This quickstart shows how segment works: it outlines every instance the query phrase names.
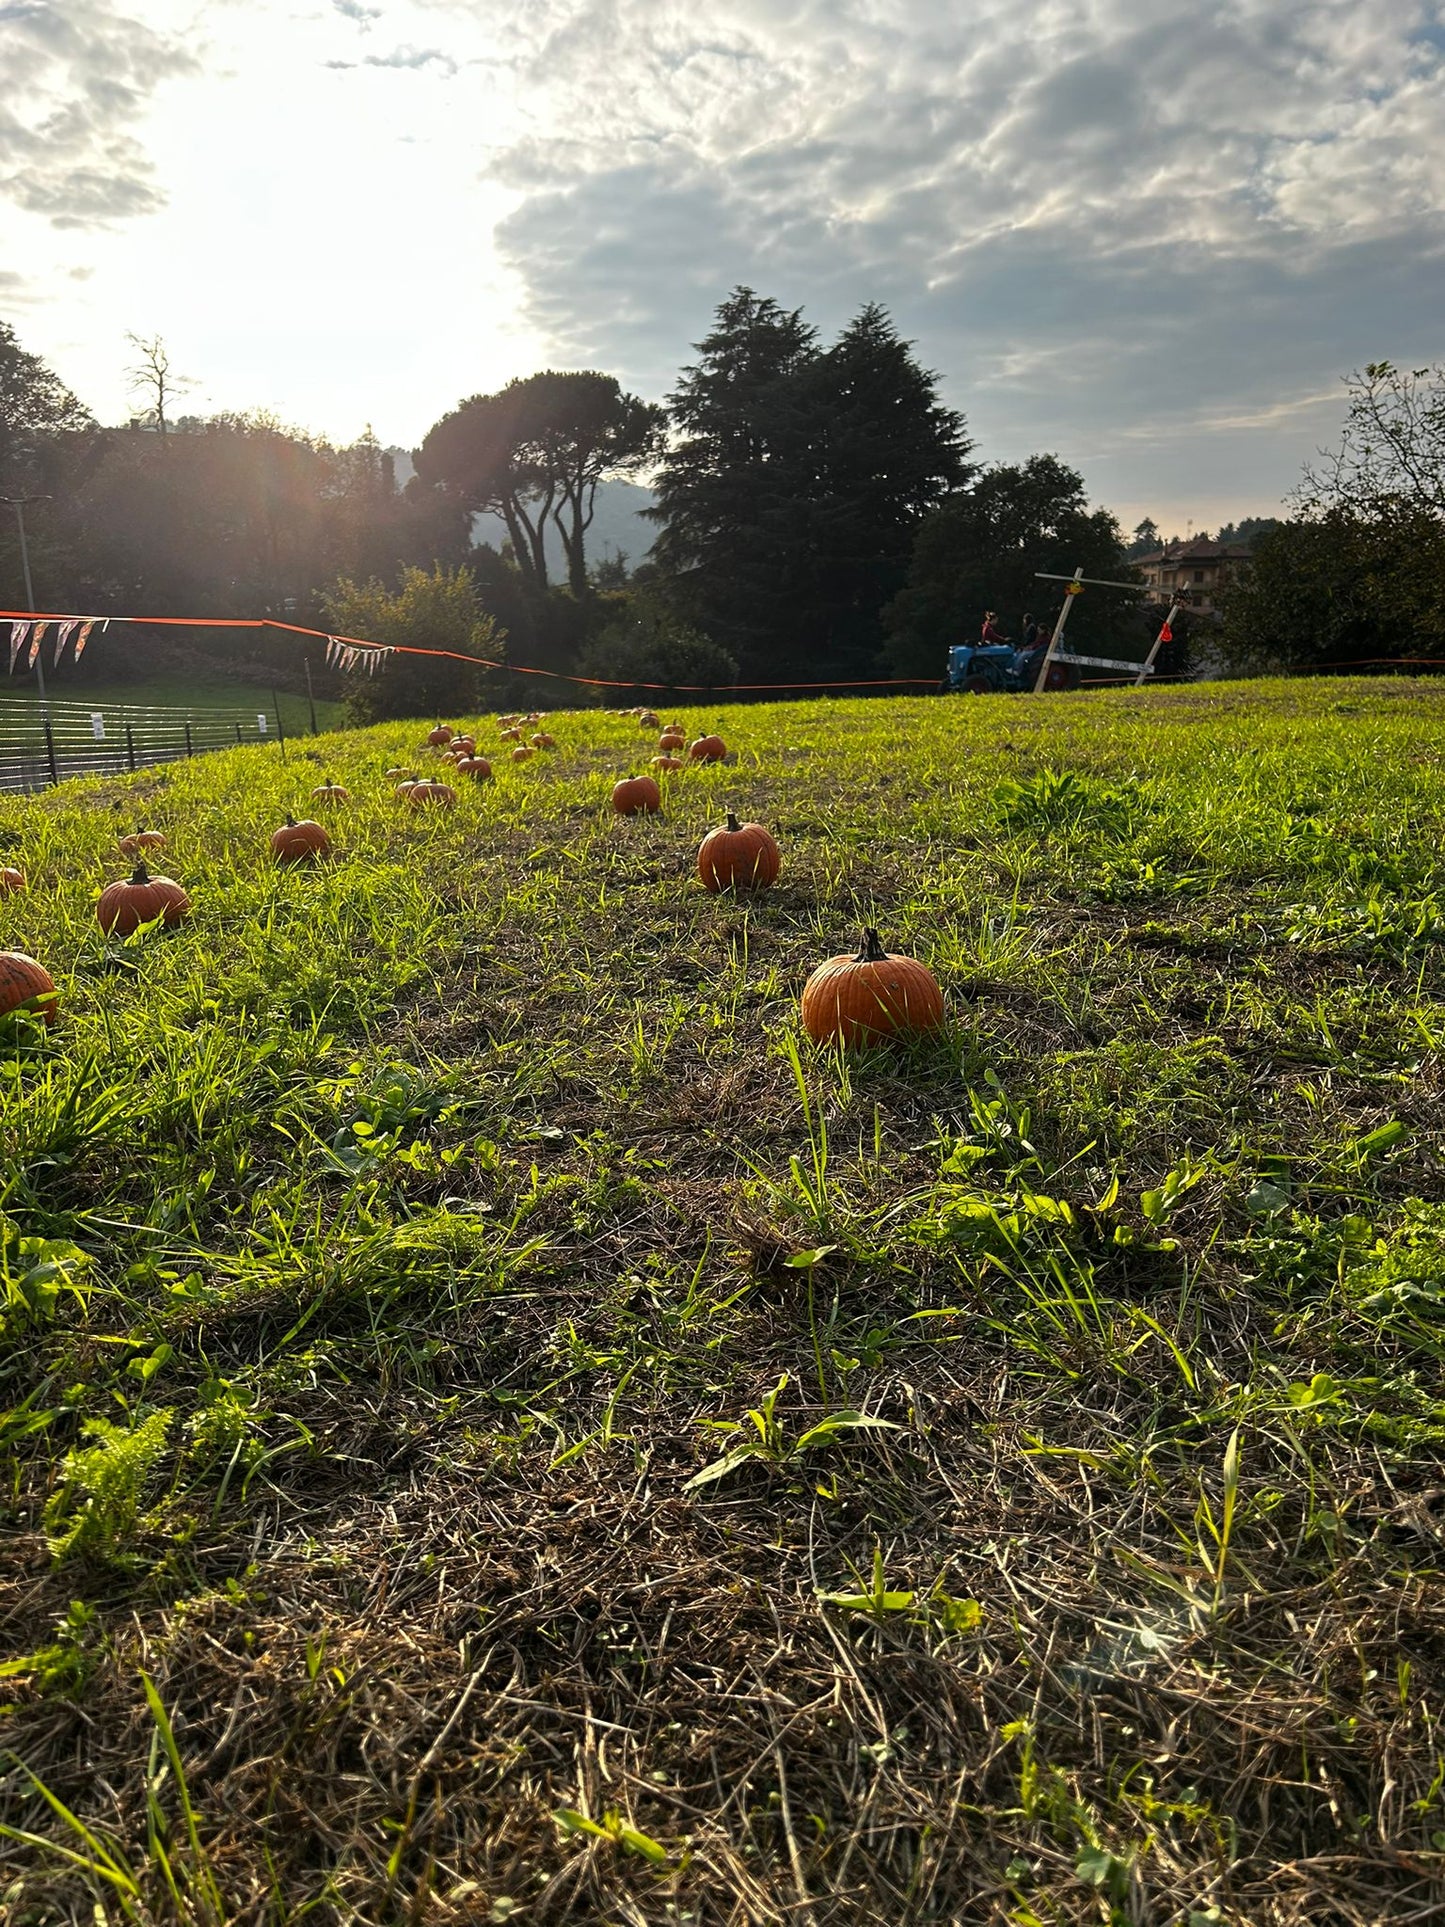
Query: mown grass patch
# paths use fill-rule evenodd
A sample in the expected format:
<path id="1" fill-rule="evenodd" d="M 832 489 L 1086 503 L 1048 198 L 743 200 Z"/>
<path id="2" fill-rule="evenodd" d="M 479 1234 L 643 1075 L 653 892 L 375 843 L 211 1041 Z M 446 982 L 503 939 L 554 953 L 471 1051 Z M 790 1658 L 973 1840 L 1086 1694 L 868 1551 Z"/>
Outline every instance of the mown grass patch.
<path id="1" fill-rule="evenodd" d="M 11 1025 L 0 1049 L 6 1913 L 17 1921 L 951 1920 L 1287 1923 L 1428 1917 L 1445 1864 L 1440 1482 L 1445 1224 L 1439 1097 L 1444 1016 L 1439 693 L 1366 682 L 1202 687 L 1107 696 L 782 705 L 714 713 L 737 761 L 672 778 L 661 818 L 613 818 L 610 785 L 652 752 L 632 722 L 590 712 L 555 718 L 559 748 L 422 817 L 399 806 L 382 772 L 423 761 L 421 724 L 332 737 L 305 755 L 248 750 L 0 805 L 0 851 L 30 877 L 0 908 L 0 943 L 40 956 L 61 986 L 61 1023 Z M 807 971 L 869 924 L 934 967 L 949 1001 L 943 1033 L 846 1059 L 811 1047 L 795 1022 Z M 106 945 L 92 907 L 142 802 L 196 908 L 180 930 Z M 771 826 L 785 853 L 779 886 L 751 902 L 701 891 L 693 853 L 728 805 Z M 266 837 L 328 772 L 350 786 L 329 864 L 278 871 Z"/>

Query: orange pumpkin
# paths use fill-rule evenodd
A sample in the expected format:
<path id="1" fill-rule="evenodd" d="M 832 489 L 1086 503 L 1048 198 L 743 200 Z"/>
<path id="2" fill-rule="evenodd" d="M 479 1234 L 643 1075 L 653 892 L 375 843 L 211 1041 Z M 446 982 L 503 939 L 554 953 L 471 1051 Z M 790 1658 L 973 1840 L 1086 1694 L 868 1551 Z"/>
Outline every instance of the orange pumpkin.
<path id="1" fill-rule="evenodd" d="M 615 785 L 612 792 L 612 808 L 617 814 L 630 815 L 644 812 L 655 813 L 661 808 L 661 792 L 655 779 L 647 775 L 622 780 Z"/>
<path id="2" fill-rule="evenodd" d="M 133 856 L 146 849 L 157 850 L 166 848 L 166 836 L 162 833 L 139 826 L 135 832 L 119 839 L 119 847 L 123 855 Z"/>
<path id="3" fill-rule="evenodd" d="M 729 811 L 726 826 L 713 830 L 704 838 L 698 853 L 698 872 L 704 887 L 711 892 L 732 888 L 766 888 L 776 881 L 781 865 L 781 855 L 778 845 L 766 828 L 758 823 L 740 823 L 735 814 Z"/>
<path id="4" fill-rule="evenodd" d="M 449 726 L 438 723 L 428 734 L 426 741 L 429 746 L 437 747 L 447 745 L 452 739 L 452 732 Z"/>
<path id="5" fill-rule="evenodd" d="M 522 763 L 531 758 L 536 753 L 530 745 L 520 744 L 511 750 L 511 760 L 515 763 Z"/>
<path id="6" fill-rule="evenodd" d="M 525 718 L 526 723 L 535 725 L 541 722 L 542 718 L 542 712 L 528 712 Z"/>
<path id="7" fill-rule="evenodd" d="M 310 793 L 312 799 L 335 803 L 349 801 L 350 793 L 348 789 L 328 777 L 323 784 L 314 788 Z"/>
<path id="8" fill-rule="evenodd" d="M 387 780 L 395 782 L 408 776 L 408 772 L 401 766 L 393 766 L 385 771 Z"/>
<path id="9" fill-rule="evenodd" d="M 661 754 L 650 759 L 652 767 L 667 772 L 674 772 L 682 769 L 686 766 L 682 761 L 668 754 Z"/>
<path id="10" fill-rule="evenodd" d="M 449 746 L 449 752 L 455 756 L 474 753 L 476 746 L 475 739 L 467 735 L 462 735 L 451 739 Z"/>
<path id="11" fill-rule="evenodd" d="M 190 912 L 190 901 L 186 893 L 174 880 L 161 876 L 151 876 L 143 860 L 138 861 L 131 878 L 109 884 L 101 894 L 97 904 L 97 919 L 106 934 L 130 935 L 142 925 L 161 918 L 167 928 L 174 927 Z"/>
<path id="12" fill-rule="evenodd" d="M 639 725 L 644 728 L 653 730 L 660 729 L 661 725 L 660 718 L 651 710 L 645 709 L 638 716 Z"/>
<path id="13" fill-rule="evenodd" d="M 512 726 L 501 730 L 501 739 L 506 742 L 520 742 L 522 734 L 520 727 Z"/>
<path id="14" fill-rule="evenodd" d="M 661 751 L 666 752 L 685 747 L 685 735 L 680 729 L 667 729 L 660 735 L 658 746 Z"/>
<path id="15" fill-rule="evenodd" d="M 801 1014 L 805 1030 L 816 1042 L 849 1045 L 899 1034 L 929 1031 L 941 1025 L 944 1015 L 942 992 L 931 972 L 915 960 L 885 952 L 875 930 L 867 929 L 858 952 L 836 956 L 820 966 L 811 974 L 802 993 Z"/>
<path id="16" fill-rule="evenodd" d="M 402 781 L 396 784 L 394 793 L 404 800 L 409 798 L 412 791 L 422 779 L 414 773 L 404 776 Z"/>
<path id="17" fill-rule="evenodd" d="M 271 850 L 280 861 L 309 861 L 329 853 L 331 846 L 329 836 L 321 824 L 309 819 L 298 821 L 288 813 L 285 824 L 273 833 L 270 840 Z"/>
<path id="18" fill-rule="evenodd" d="M 557 747 L 555 740 L 549 733 L 540 731 L 532 736 L 530 740 L 532 746 L 539 750 L 553 750 Z"/>
<path id="19" fill-rule="evenodd" d="M 0 868 L 0 897 L 24 890 L 26 886 L 26 877 L 21 869 L 13 867 Z"/>
<path id="20" fill-rule="evenodd" d="M 412 785 L 407 796 L 407 801 L 413 809 L 432 807 L 452 808 L 458 799 L 455 789 L 444 783 L 427 780 L 417 782 Z"/>
<path id="21" fill-rule="evenodd" d="M 51 976 L 36 960 L 21 952 L 0 951 L 0 1017 L 6 1017 L 18 1011 L 27 1011 L 39 1015 L 48 1028 L 55 1023 L 57 994 Z"/>
<path id="22" fill-rule="evenodd" d="M 689 756 L 693 761 L 708 762 L 721 762 L 726 756 L 726 748 L 722 739 L 714 734 L 697 738 L 689 747 Z"/>
<path id="23" fill-rule="evenodd" d="M 491 780 L 493 772 L 490 761 L 486 757 L 474 755 L 460 760 L 456 766 L 458 773 L 480 782 Z"/>

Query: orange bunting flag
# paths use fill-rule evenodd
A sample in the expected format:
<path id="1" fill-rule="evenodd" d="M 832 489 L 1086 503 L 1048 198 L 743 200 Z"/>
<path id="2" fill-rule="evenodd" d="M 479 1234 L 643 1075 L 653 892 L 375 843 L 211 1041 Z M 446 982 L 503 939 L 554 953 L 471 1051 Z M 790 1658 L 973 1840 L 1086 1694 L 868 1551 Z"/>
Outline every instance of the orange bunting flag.
<path id="1" fill-rule="evenodd" d="M 1157 639 L 1158 643 L 1169 643 L 1174 640 L 1173 631 L 1167 619 L 1162 626 Z"/>

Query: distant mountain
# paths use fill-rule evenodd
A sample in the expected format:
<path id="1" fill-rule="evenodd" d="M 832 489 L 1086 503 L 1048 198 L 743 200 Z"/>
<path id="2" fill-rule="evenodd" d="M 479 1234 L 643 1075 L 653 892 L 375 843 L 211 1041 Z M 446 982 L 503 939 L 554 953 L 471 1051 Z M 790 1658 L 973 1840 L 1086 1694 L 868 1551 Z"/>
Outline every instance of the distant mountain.
<path id="1" fill-rule="evenodd" d="M 620 480 L 605 481 L 598 485 L 593 520 L 587 534 L 586 547 L 589 566 L 624 552 L 630 566 L 635 567 L 647 557 L 656 538 L 656 528 L 641 515 L 655 500 L 652 490 Z M 500 550 L 509 537 L 503 520 L 494 514 L 476 514 L 472 519 L 473 542 L 478 545 L 488 544 Z M 548 565 L 554 580 L 565 581 L 565 558 L 559 532 L 549 524 L 545 540 Z M 404 487 L 414 471 L 409 452 L 399 449 L 391 449 L 398 487 Z"/>

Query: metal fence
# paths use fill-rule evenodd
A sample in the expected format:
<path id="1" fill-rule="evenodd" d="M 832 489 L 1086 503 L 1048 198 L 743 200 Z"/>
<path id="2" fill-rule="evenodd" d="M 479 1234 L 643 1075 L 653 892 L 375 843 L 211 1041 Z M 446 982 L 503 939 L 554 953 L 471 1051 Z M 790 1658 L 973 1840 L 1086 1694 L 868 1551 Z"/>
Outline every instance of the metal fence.
<path id="1" fill-rule="evenodd" d="M 109 704 L 93 709 L 84 703 L 50 702 L 43 709 L 33 701 L 0 698 L 0 791 L 25 792 L 43 789 L 71 777 L 119 774 L 228 747 L 285 740 L 279 713 L 225 708 L 170 708 Z"/>

